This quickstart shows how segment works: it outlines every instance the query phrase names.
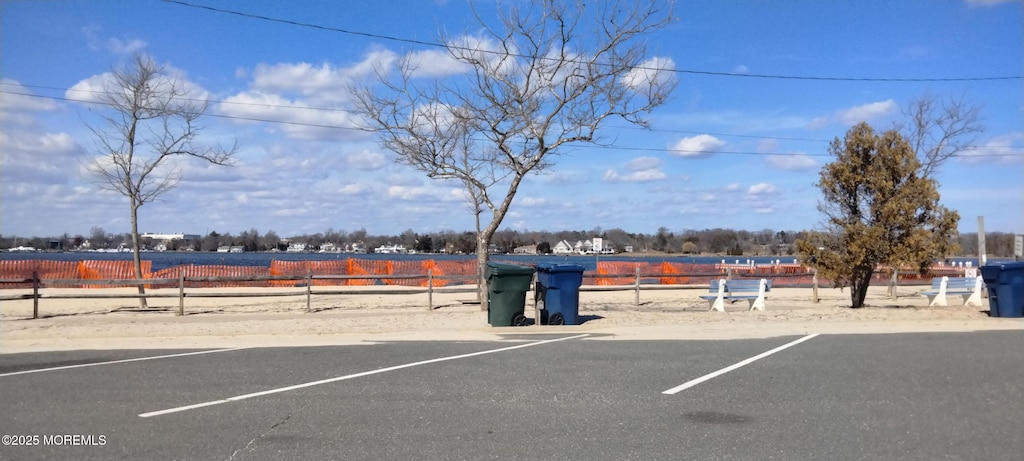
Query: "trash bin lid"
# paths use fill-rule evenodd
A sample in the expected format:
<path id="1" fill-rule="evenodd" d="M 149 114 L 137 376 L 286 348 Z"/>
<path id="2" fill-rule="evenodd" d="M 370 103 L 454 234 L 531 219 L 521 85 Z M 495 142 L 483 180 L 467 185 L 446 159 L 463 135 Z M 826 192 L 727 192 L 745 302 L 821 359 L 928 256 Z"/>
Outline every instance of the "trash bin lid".
<path id="1" fill-rule="evenodd" d="M 580 265 L 568 264 L 546 263 L 537 264 L 537 270 L 547 272 L 576 272 L 583 273 L 586 268 Z"/>
<path id="2" fill-rule="evenodd" d="M 982 276 L 986 283 L 991 283 L 995 282 L 999 279 L 1002 272 L 1011 272 L 1024 271 L 1024 262 L 1007 262 L 1003 263 L 989 264 L 980 267 Z M 1013 275 L 1007 274 L 1008 277 Z"/>
<path id="3" fill-rule="evenodd" d="M 521 266 L 512 264 L 493 262 L 489 261 L 487 264 L 487 277 L 505 275 L 531 275 L 534 271 L 533 267 Z"/>

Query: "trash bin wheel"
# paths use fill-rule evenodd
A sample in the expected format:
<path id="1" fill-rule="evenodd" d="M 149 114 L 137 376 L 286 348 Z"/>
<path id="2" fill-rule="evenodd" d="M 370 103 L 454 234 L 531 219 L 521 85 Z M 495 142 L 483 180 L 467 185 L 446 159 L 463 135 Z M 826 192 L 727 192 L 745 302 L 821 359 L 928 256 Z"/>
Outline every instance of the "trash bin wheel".
<path id="1" fill-rule="evenodd" d="M 564 316 L 560 313 L 555 313 L 550 316 L 548 323 L 550 325 L 564 325 L 565 321 Z"/>
<path id="2" fill-rule="evenodd" d="M 513 318 L 512 322 L 513 326 L 525 326 L 528 324 L 528 320 L 524 315 L 518 314 Z"/>

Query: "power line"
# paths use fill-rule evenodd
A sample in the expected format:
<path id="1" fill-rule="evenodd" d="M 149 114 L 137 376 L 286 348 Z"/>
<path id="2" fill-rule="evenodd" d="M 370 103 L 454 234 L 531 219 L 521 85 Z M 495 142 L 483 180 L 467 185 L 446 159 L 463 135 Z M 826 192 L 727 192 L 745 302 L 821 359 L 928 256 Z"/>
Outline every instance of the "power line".
<path id="1" fill-rule="evenodd" d="M 609 149 L 623 151 L 653 152 L 675 154 L 693 154 L 693 158 L 699 158 L 718 154 L 729 155 L 772 156 L 796 156 L 831 157 L 831 154 L 815 154 L 791 152 L 785 153 L 712 150 L 690 150 L 667 148 L 636 147 L 612 145 L 585 144 L 574 146 L 574 148 Z M 367 132 L 371 130 L 344 126 L 259 118 L 207 113 L 203 116 L 234 120 L 268 123 L 315 128 Z M 105 106 L 112 106 L 107 103 L 66 97 L 42 95 L 4 90 L 0 90 L 0 94 L 5 94 Z M 765 139 L 789 139 L 815 141 L 825 141 L 819 140 L 796 138 L 774 138 L 765 136 L 761 137 L 749 135 L 733 135 L 720 133 L 716 136 L 726 136 L 747 137 Z M 1015 149 L 1022 146 L 982 145 L 978 146 L 968 146 L 968 151 L 977 150 L 984 148 L 1008 148 Z M 971 157 L 1015 157 L 1023 154 L 1010 153 L 1002 154 L 976 154 Z M 675 130 L 686 133 L 692 133 L 711 134 L 699 132 L 690 132 Z M 673 130 L 650 130 L 672 132 Z M 105 94 L 101 92 L 92 91 L 90 92 Z M 303 109 L 298 107 L 294 109 Z"/>
<path id="2" fill-rule="evenodd" d="M 1024 76 L 966 77 L 944 78 L 878 78 L 786 75 L 721 72 L 686 69 L 666 69 L 640 66 L 636 69 L 683 74 L 723 77 L 793 80 L 851 82 L 919 83 L 996 81 L 1023 80 Z M 498 52 L 475 48 L 462 47 L 450 44 L 397 37 L 340 28 L 237 11 L 190 3 L 180 0 L 164 0 L 165 2 L 191 8 L 202 9 L 218 13 L 296 26 L 397 42 L 464 51 L 506 55 L 522 58 L 527 56 L 503 52 Z"/>
<path id="3" fill-rule="evenodd" d="M 828 139 L 755 135 L 671 129 L 667 128 L 645 128 L 633 126 L 609 125 L 608 128 L 630 130 L 640 130 L 654 132 L 699 135 L 707 135 L 719 137 L 823 143 L 830 143 L 834 139 Z M 311 106 L 299 106 L 275 104 L 242 102 L 210 99 L 204 100 L 189 98 L 179 98 L 186 101 L 201 102 L 210 102 L 220 104 L 285 109 L 300 111 L 305 110 L 350 114 L 352 113 L 343 109 Z M 360 130 L 357 128 L 288 121 L 225 115 L 221 114 L 206 114 L 207 116 L 248 121 L 284 124 L 334 129 Z M 94 90 L 75 90 L 55 87 L 14 83 L 0 82 L 0 85 L 49 90 L 66 92 L 71 91 L 101 95 L 108 95 L 110 92 Z M 102 104 L 99 102 L 61 97 L 40 95 L 1 90 L 0 93 L 59 100 L 73 102 Z M 983 148 L 1019 148 L 1024 146 L 1010 145 L 984 145 L 970 145 L 965 147 L 978 149 Z"/>

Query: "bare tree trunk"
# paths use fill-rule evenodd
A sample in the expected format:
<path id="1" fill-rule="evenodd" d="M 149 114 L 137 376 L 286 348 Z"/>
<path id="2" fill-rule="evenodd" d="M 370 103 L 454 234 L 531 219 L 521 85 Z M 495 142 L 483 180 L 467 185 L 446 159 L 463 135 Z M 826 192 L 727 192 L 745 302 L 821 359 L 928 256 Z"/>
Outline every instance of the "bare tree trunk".
<path id="1" fill-rule="evenodd" d="M 138 210 L 139 206 L 134 197 L 131 197 L 131 232 L 133 247 L 133 258 L 136 280 L 142 280 L 143 276 L 141 262 L 141 248 L 137 220 Z M 140 309 L 148 309 L 147 299 L 144 297 L 139 297 Z M 139 283 L 137 292 L 141 295 L 145 294 L 145 286 Z"/>
<path id="2" fill-rule="evenodd" d="M 478 231 L 477 236 L 477 253 L 478 273 L 479 277 L 478 294 L 481 304 L 481 310 L 486 312 L 489 308 L 487 292 L 488 290 L 486 282 L 486 270 L 489 257 L 488 248 L 488 244 L 489 238 L 482 233 Z"/>

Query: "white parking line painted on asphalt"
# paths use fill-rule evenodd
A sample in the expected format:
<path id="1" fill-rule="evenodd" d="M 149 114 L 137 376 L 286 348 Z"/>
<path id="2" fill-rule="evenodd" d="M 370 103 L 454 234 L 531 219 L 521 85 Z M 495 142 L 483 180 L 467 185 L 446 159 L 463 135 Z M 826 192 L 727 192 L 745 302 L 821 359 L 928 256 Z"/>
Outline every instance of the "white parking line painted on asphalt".
<path id="1" fill-rule="evenodd" d="M 0 377 L 10 376 L 24 374 L 44 372 L 96 366 L 114 364 L 142 361 L 180 357 L 230 351 L 244 349 L 240 347 L 231 348 L 183 353 L 166 355 L 144 357 L 110 361 L 99 362 L 71 365 L 20 371 L 0 374 Z"/>
<path id="2" fill-rule="evenodd" d="M 747 359 L 730 366 L 685 383 L 673 388 L 663 391 L 663 394 L 672 395 L 724 374 L 742 367 L 780 351 L 818 336 L 820 334 L 811 334 L 753 357 Z"/>
<path id="3" fill-rule="evenodd" d="M 556 342 L 587 337 L 590 334 L 581 334 L 573 336 L 534 342 L 507 347 L 421 361 L 374 370 L 279 388 L 273 389 L 206 402 L 168 409 L 139 414 L 138 416 L 145 418 L 227 403 L 278 393 L 362 377 L 424 365 L 473 357 L 546 344 Z"/>

